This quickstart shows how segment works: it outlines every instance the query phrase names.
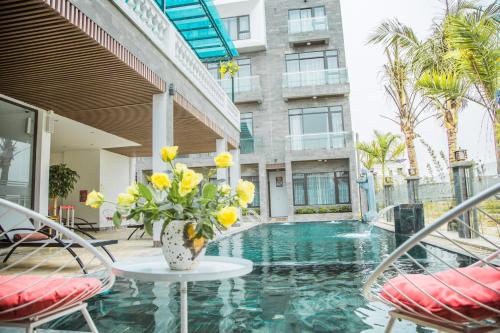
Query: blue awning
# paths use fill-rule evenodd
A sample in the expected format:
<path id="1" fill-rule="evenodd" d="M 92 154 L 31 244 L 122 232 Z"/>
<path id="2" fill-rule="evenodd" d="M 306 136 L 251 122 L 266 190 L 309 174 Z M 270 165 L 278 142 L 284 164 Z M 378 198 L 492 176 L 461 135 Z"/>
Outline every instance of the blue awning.
<path id="1" fill-rule="evenodd" d="M 239 55 L 231 39 L 225 29 L 220 18 L 217 10 L 211 0 L 154 0 L 157 4 L 167 16 L 191 47 L 193 50 L 202 61 L 213 60 L 227 60 Z"/>

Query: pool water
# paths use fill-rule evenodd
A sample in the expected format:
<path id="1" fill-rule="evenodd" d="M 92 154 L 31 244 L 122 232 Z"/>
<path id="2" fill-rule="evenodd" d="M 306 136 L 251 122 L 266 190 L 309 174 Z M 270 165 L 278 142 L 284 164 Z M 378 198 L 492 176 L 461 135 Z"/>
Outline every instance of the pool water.
<path id="1" fill-rule="evenodd" d="M 254 262 L 254 270 L 244 277 L 219 281 L 193 283 L 189 285 L 189 332 L 253 332 L 257 333 L 278 332 L 382 332 L 388 320 L 387 309 L 382 303 L 369 303 L 361 296 L 361 289 L 365 280 L 383 258 L 396 248 L 395 234 L 357 222 L 332 222 L 328 223 L 276 224 L 263 225 L 209 244 L 206 254 L 247 258 Z M 89 300 L 89 310 L 99 330 L 104 333 L 128 332 L 132 333 L 175 332 L 179 331 L 179 300 L 177 284 L 143 282 L 119 278 L 110 292 Z M 50 324 L 50 328 L 83 331 L 87 329 L 81 316 L 73 315 Z M 406 322 L 398 322 L 393 332 L 432 332 Z M 467 259 L 443 250 L 444 260 L 462 262 Z M 440 264 L 430 259 L 424 259 L 428 267 Z"/>

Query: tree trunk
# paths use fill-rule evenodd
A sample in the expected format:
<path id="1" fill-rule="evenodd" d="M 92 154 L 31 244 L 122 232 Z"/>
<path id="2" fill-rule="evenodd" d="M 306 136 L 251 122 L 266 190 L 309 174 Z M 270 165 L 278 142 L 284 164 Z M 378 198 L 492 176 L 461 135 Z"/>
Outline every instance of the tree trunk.
<path id="1" fill-rule="evenodd" d="M 416 173 L 415 176 L 419 176 L 419 170 L 417 160 L 416 151 L 414 142 L 415 138 L 415 135 L 412 129 L 405 131 L 405 141 L 410 168 L 415 170 Z"/>
<path id="2" fill-rule="evenodd" d="M 54 197 L 53 200 L 53 216 L 57 216 L 58 214 L 58 209 L 57 211 L 58 205 L 58 197 Z"/>

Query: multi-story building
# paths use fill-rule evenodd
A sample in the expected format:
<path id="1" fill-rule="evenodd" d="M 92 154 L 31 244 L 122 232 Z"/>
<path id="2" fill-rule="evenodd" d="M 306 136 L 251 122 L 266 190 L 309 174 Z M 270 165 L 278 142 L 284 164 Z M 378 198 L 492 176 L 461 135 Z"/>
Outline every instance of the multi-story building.
<path id="1" fill-rule="evenodd" d="M 240 150 L 241 176 L 258 184 L 258 193 L 252 206 L 259 209 L 264 217 L 287 217 L 291 220 L 325 220 L 358 217 L 359 204 L 356 180 L 356 162 L 352 131 L 349 101 L 349 88 L 344 46 L 340 0 L 214 0 L 226 28 L 240 54 L 237 59 L 240 69 L 233 82 L 228 78 L 220 79 L 218 71 L 219 62 L 206 63 L 207 68 L 231 97 L 234 86 L 234 101 L 240 112 Z M 184 162 L 193 167 L 211 167 L 214 154 L 186 155 Z M 324 214 L 309 214 L 316 211 Z M 344 214 L 331 214 L 340 211 Z"/>

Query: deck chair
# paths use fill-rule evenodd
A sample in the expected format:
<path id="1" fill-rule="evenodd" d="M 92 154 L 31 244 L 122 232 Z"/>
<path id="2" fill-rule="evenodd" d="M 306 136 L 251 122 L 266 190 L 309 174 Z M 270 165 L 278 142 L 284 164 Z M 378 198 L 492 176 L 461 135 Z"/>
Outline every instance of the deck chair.
<path id="1" fill-rule="evenodd" d="M 473 223 L 466 223 L 465 214 L 477 214 L 476 206 L 486 200 L 498 200 L 497 196 L 500 192 L 500 184 L 497 184 L 457 206 L 411 237 L 384 260 L 369 277 L 363 288 L 364 295 L 368 300 L 387 304 L 390 308 L 390 319 L 385 332 L 391 332 L 396 319 L 408 320 L 420 325 L 430 327 L 442 332 L 500 332 L 500 239 L 484 236 Z M 464 240 L 445 232 L 448 222 L 456 221 L 461 229 L 483 243 L 483 248 L 467 245 Z M 460 262 L 443 258 L 444 248 L 460 254 L 467 262 Z M 432 259 L 437 265 L 429 265 L 422 258 Z M 489 217 L 498 225 L 499 221 L 490 215 Z"/>
<path id="2" fill-rule="evenodd" d="M 115 280 L 111 267 L 111 260 L 99 252 L 91 241 L 86 240 L 67 228 L 35 212 L 0 198 L 0 219 L 3 229 L 0 233 L 0 238 L 8 240 L 3 244 L 8 246 L 0 249 L 0 255 L 11 253 L 13 248 L 20 247 L 22 243 L 30 243 L 31 247 L 26 248 L 19 252 L 11 262 L 0 264 L 0 326 L 25 328 L 26 333 L 32 333 L 41 325 L 69 314 L 80 312 L 92 333 L 99 333 L 87 309 L 86 300 L 112 287 Z M 65 251 L 71 250 L 80 267 L 74 265 L 74 259 L 65 255 Z M 61 237 L 53 239 L 49 230 L 57 232 Z M 41 251 L 55 245 L 56 248 L 50 251 Z"/>
<path id="3" fill-rule="evenodd" d="M 62 247 L 75 258 L 78 264 L 83 268 L 82 263 L 73 249 L 82 247 L 79 243 L 75 242 L 70 239 L 64 239 L 60 237 L 49 228 L 36 228 L 35 224 L 33 219 L 16 219 L 15 214 L 7 212 L 0 219 L 0 231 L 3 235 L 0 241 L 0 249 L 10 249 L 5 254 L 3 261 L 5 264 L 18 248 L 34 247 L 32 248 L 41 247 L 47 248 L 54 247 Z M 114 263 L 115 259 L 106 246 L 110 245 L 117 244 L 118 240 L 100 240 L 86 232 L 78 228 L 73 228 L 66 226 L 65 228 L 82 234 L 89 238 L 86 243 L 92 246 L 101 248 L 109 257 Z"/>

